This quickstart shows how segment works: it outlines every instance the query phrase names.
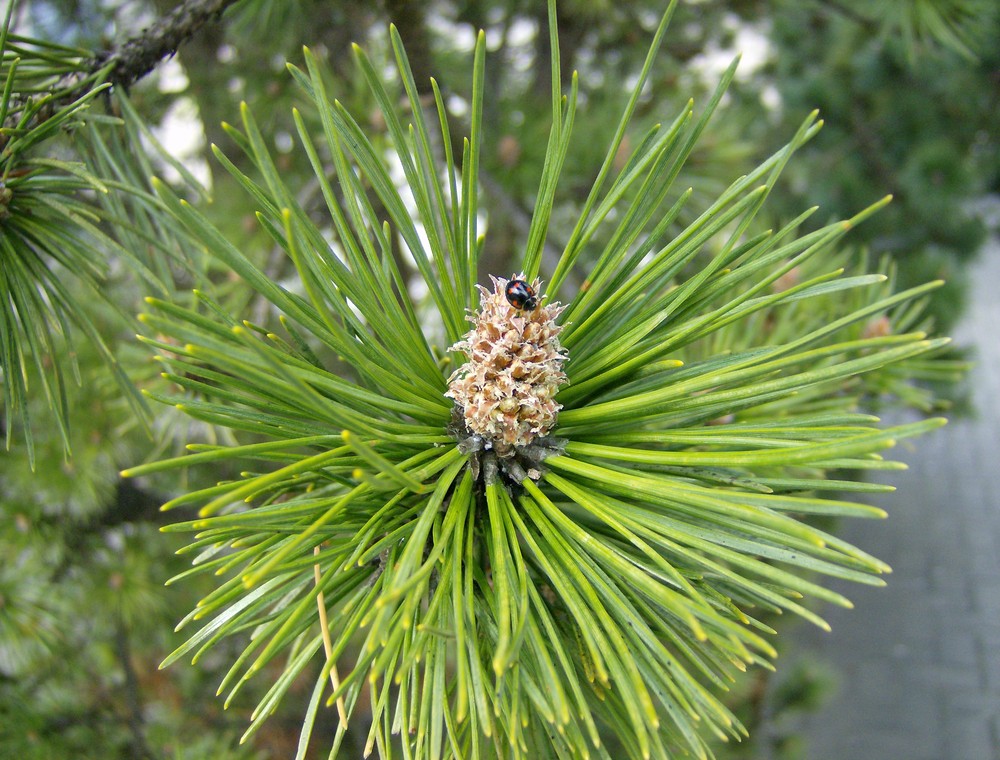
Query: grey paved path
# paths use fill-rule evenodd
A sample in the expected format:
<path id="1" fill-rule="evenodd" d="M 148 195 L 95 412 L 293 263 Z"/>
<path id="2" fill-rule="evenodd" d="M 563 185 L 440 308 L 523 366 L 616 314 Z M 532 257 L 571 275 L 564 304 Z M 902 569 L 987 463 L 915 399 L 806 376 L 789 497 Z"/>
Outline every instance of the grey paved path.
<path id="1" fill-rule="evenodd" d="M 995 239 L 974 265 L 968 313 L 954 335 L 963 344 L 976 346 L 977 362 L 973 378 L 975 418 L 954 420 L 946 427 L 891 452 L 912 469 L 887 476 L 899 490 L 875 501 L 891 513 L 887 521 L 853 521 L 843 526 L 843 536 L 893 565 L 887 589 L 834 585 L 855 602 L 855 610 L 826 609 L 831 635 L 808 626 L 793 632 L 794 647 L 780 669 L 788 666 L 798 650 L 807 650 L 839 671 L 839 689 L 831 701 L 803 721 L 808 760 L 1000 760 L 1000 242 Z"/>

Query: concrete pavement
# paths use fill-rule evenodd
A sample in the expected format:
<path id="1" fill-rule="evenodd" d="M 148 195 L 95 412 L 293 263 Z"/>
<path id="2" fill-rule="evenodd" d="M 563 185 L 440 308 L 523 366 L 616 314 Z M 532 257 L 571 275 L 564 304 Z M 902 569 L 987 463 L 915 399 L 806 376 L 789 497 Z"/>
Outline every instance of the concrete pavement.
<path id="1" fill-rule="evenodd" d="M 975 417 L 952 420 L 948 426 L 920 439 L 900 444 L 890 455 L 911 465 L 909 471 L 882 476 L 899 490 L 872 500 L 891 514 L 887 521 L 845 521 L 839 534 L 893 566 L 886 589 L 831 583 L 855 603 L 855 610 L 827 608 L 824 615 L 834 630 L 830 635 L 806 625 L 791 632 L 793 645 L 778 662 L 779 676 L 798 657 L 816 658 L 832 666 L 840 680 L 837 693 L 822 709 L 798 721 L 807 744 L 806 760 L 1000 760 L 1000 240 L 995 238 L 973 265 L 967 313 L 954 335 L 959 344 L 976 348 L 976 364 L 972 376 Z"/>

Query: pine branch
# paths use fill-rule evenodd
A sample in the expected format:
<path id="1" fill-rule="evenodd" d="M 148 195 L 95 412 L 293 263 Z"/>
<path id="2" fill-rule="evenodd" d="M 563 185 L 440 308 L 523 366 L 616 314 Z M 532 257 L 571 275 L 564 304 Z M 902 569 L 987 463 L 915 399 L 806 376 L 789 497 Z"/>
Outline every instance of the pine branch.
<path id="1" fill-rule="evenodd" d="M 218 20 L 226 9 L 238 0 L 186 0 L 183 4 L 113 51 L 98 56 L 92 61 L 91 70 L 98 70 L 112 64 L 107 79 L 114 84 L 127 88 L 151 72 L 163 59 L 173 55 L 184 41 L 195 35 L 205 24 Z"/>
<path id="2" fill-rule="evenodd" d="M 163 661 L 165 666 L 253 628 L 254 635 L 220 686 L 229 701 L 286 651 L 287 663 L 246 732 L 256 733 L 288 688 L 319 657 L 297 755 L 304 758 L 327 703 L 341 712 L 330 756 L 337 756 L 349 731 L 367 736 L 366 753 L 385 750 L 398 734 L 414 758 L 482 755 L 495 746 L 519 748 L 524 756 L 603 756 L 599 725 L 614 733 L 629 758 L 712 757 L 709 741 L 746 736 L 736 716 L 709 690 L 777 654 L 765 636 L 769 617 L 785 610 L 827 628 L 802 597 L 848 606 L 846 598 L 813 579 L 825 575 L 879 586 L 887 565 L 814 526 L 811 517 L 883 517 L 879 509 L 822 496 L 832 490 L 872 491 L 872 485 L 824 480 L 831 469 L 894 468 L 877 453 L 900 439 L 937 428 L 938 418 L 885 430 L 857 411 L 870 387 L 904 396 L 913 361 L 924 361 L 947 342 L 927 339 L 919 323 L 919 302 L 937 283 L 894 294 L 889 278 L 862 270 L 849 276 L 833 246 L 884 203 L 804 235 L 797 232 L 811 210 L 779 229 L 755 234 L 757 214 L 791 156 L 817 132 L 816 113 L 807 116 L 788 144 L 731 186 L 678 233 L 672 226 L 690 193 L 669 191 L 736 70 L 728 69 L 707 107 L 696 118 L 689 107 L 646 138 L 622 171 L 611 171 L 670 18 L 663 17 L 601 171 L 544 291 L 542 254 L 575 115 L 577 82 L 563 100 L 556 34 L 552 39 L 553 126 L 518 277 L 483 290 L 485 238 L 480 228 L 486 41 L 480 33 L 473 56 L 468 135 L 459 149 L 440 90 L 427 108 L 396 29 L 389 33 L 407 105 L 383 82 L 380 66 L 355 47 L 356 63 L 378 105 L 412 202 L 406 203 L 380 143 L 367 139 L 356 113 L 328 98 L 323 69 L 307 50 L 304 69 L 288 67 L 323 119 L 323 135 L 314 138 L 303 109 L 294 118 L 334 229 L 324 231 L 296 200 L 248 106 L 230 132 L 254 168 L 249 173 L 218 151 L 218 159 L 259 203 L 261 224 L 299 272 L 302 296 L 279 287 L 195 208 L 158 183 L 159 198 L 214 256 L 283 313 L 283 332 L 243 322 L 201 291 L 192 307 L 149 298 L 142 340 L 159 351 L 176 391 L 157 398 L 198 419 L 255 436 L 243 446 L 192 445 L 187 456 L 132 467 L 124 477 L 254 459 L 241 478 L 175 498 L 165 506 L 198 507 L 198 518 L 170 525 L 169 531 L 196 532 L 197 573 L 230 576 L 197 606 L 200 629 Z M 409 300 L 391 234 L 406 248 L 423 285 L 419 302 Z M 351 374 L 333 372 L 318 356 L 337 356 Z"/>
<path id="3" fill-rule="evenodd" d="M 227 8 L 238 0 L 186 0 L 183 4 L 116 48 L 102 52 L 89 59 L 62 60 L 64 68 L 62 75 L 52 79 L 50 85 L 41 91 L 48 94 L 44 104 L 25 124 L 20 121 L 22 109 L 40 96 L 35 92 L 30 96 L 20 94 L 15 87 L 8 105 L 3 125 L 29 131 L 47 120 L 60 109 L 84 97 L 106 81 L 126 89 L 147 75 L 164 59 L 174 54 L 182 43 L 196 34 L 205 24 L 217 20 Z"/>
<path id="4" fill-rule="evenodd" d="M 28 403 L 28 378 L 35 374 L 69 453 L 67 380 L 78 376 L 72 359 L 69 372 L 48 357 L 65 348 L 72 357 L 73 335 L 80 334 L 96 347 L 132 405 L 137 419 L 148 420 L 148 408 L 122 369 L 93 314 L 75 295 L 80 286 L 93 295 L 103 294 L 110 260 L 124 262 L 152 291 L 164 294 L 171 290 L 170 260 L 186 266 L 185 249 L 170 232 L 160 235 L 156 205 L 143 190 L 149 177 L 148 160 L 121 142 L 128 138 L 107 129 L 77 129 L 88 120 L 88 109 L 94 100 L 119 84 L 121 93 L 210 21 L 225 11 L 236 0 L 188 0 L 140 34 L 109 52 L 94 56 L 90 50 L 58 46 L 10 32 L 10 14 L 0 36 L 2 78 L 8 83 L 0 107 L 0 215 L 4 225 L 5 260 L 27 262 L 4 272 L 3 300 L 13 305 L 12 317 L 0 329 L 6 350 L 1 365 L 3 401 L 26 440 L 29 464 L 35 462 Z M 52 158 L 39 150 L 48 140 L 65 135 L 71 126 L 89 166 Z M 130 136 L 145 131 L 140 119 L 123 98 L 116 108 Z M 72 275 L 72 289 L 53 271 L 50 262 L 57 262 Z M 193 187 L 197 183 L 176 160 L 165 157 Z M 108 299 L 118 316 L 127 321 L 131 311 Z M 111 235 L 92 222 L 116 219 Z M 9 426 L 5 435 L 8 447 L 14 437 Z M 122 150 L 109 150 L 114 141 Z M 99 116 L 91 123 L 104 125 Z"/>

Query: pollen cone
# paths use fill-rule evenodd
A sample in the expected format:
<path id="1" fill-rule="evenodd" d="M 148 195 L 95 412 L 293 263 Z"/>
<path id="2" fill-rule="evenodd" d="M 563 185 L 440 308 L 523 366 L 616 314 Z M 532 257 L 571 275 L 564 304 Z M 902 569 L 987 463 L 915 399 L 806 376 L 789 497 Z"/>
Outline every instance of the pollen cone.
<path id="1" fill-rule="evenodd" d="M 510 456 L 540 436 L 546 436 L 554 426 L 561 406 L 553 400 L 557 390 L 567 379 L 561 368 L 566 357 L 557 337 L 562 328 L 554 322 L 563 309 L 559 304 L 537 306 L 532 310 L 518 310 L 506 301 L 505 290 L 508 280 L 491 276 L 494 286 L 493 292 L 478 286 L 482 296 L 480 310 L 468 318 L 475 326 L 449 350 L 464 352 L 470 359 L 449 377 L 449 389 L 445 395 L 454 399 L 470 432 L 479 436 L 501 457 Z M 540 280 L 532 282 L 535 293 L 539 292 Z M 524 279 L 522 274 L 511 279 Z"/>

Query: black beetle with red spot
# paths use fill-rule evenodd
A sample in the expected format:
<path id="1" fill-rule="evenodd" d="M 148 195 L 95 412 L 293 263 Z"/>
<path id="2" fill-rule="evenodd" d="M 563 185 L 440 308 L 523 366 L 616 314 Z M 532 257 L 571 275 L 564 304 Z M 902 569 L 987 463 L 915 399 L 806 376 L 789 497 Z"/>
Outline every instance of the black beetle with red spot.
<path id="1" fill-rule="evenodd" d="M 537 294 L 530 284 L 523 280 L 517 279 L 513 279 L 507 282 L 505 289 L 505 295 L 508 302 L 516 309 L 531 311 L 535 309 L 538 304 Z"/>

